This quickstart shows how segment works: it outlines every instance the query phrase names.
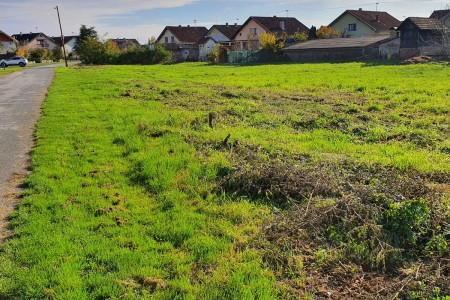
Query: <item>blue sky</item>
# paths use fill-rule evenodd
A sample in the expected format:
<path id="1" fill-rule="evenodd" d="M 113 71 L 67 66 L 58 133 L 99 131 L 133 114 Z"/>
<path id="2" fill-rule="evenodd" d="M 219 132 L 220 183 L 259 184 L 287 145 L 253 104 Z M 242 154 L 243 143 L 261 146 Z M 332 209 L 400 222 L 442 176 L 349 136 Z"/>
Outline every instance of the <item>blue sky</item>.
<path id="1" fill-rule="evenodd" d="M 450 1 L 418 0 L 409 1 L 395 0 L 383 2 L 375 0 L 333 0 L 329 1 L 315 0 L 283 0 L 279 1 L 267 0 L 113 0 L 13 0 L 0 0 L 0 29 L 10 35 L 22 32 L 43 32 L 50 36 L 59 35 L 59 29 L 55 6 L 59 5 L 64 35 L 78 34 L 80 25 L 94 26 L 100 35 L 105 38 L 136 38 L 142 43 L 146 43 L 150 37 L 158 35 L 166 25 L 193 25 L 209 27 L 214 24 L 237 23 L 242 24 L 250 16 L 284 16 L 295 17 L 308 27 L 314 26 L 327 25 L 347 9 L 357 9 L 386 11 L 401 20 L 409 16 L 429 16 L 434 9 L 442 9 L 450 5 Z"/>

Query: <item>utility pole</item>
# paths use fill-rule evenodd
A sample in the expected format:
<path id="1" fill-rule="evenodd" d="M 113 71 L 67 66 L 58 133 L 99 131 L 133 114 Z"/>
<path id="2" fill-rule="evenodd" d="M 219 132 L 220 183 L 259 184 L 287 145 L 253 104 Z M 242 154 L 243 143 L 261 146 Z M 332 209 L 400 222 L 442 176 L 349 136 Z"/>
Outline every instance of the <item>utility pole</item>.
<path id="1" fill-rule="evenodd" d="M 64 37 L 62 29 L 60 17 L 59 10 L 58 6 L 55 7 L 55 8 L 57 11 L 58 18 L 60 30 L 61 36 L 61 43 L 62 45 L 64 58 L 65 62 L 65 66 L 68 67 L 68 64 L 66 54 L 65 48 Z"/>

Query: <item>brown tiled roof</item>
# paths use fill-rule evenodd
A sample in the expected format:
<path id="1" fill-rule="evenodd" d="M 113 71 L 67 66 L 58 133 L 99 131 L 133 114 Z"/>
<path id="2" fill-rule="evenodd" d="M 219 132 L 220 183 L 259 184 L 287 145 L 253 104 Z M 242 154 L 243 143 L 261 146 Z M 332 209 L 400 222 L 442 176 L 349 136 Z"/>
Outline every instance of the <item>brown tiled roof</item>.
<path id="1" fill-rule="evenodd" d="M 409 17 L 399 26 L 399 30 L 402 26 L 402 25 L 407 23 L 408 22 L 412 22 L 418 29 L 423 30 L 442 30 L 446 28 L 444 23 L 440 20 L 432 18 L 416 17 Z"/>
<path id="2" fill-rule="evenodd" d="M 194 44 L 205 36 L 208 31 L 209 30 L 205 27 L 200 27 L 180 26 L 166 26 L 165 28 L 160 35 L 157 40 L 159 40 L 167 29 L 168 30 L 182 43 L 189 44 Z"/>
<path id="3" fill-rule="evenodd" d="M 244 28 L 252 19 L 267 31 L 278 36 L 282 35 L 284 33 L 291 35 L 297 32 L 308 32 L 309 30 L 307 27 L 295 18 L 289 17 L 279 17 L 275 16 L 271 17 L 264 17 L 250 16 L 247 20 L 241 27 L 240 29 Z M 284 31 L 281 27 L 282 20 L 284 23 Z M 234 34 L 233 39 L 237 35 L 240 30 L 239 30 Z"/>
<path id="4" fill-rule="evenodd" d="M 450 9 L 445 9 L 447 10 L 436 10 L 431 14 L 430 18 L 439 19 L 441 20 L 450 15 Z"/>
<path id="5" fill-rule="evenodd" d="M 397 19 L 388 13 L 387 12 L 377 11 L 352 10 L 351 10 L 347 10 L 332 22 L 328 25 L 331 26 L 339 20 L 343 16 L 348 13 L 375 30 L 376 32 L 389 30 L 390 28 L 399 26 L 401 22 Z"/>
<path id="6" fill-rule="evenodd" d="M 211 31 L 214 27 L 229 39 L 231 40 L 234 35 L 241 29 L 241 26 L 236 24 L 232 24 L 234 25 L 214 25 L 211 27 L 209 31 Z"/>
<path id="7" fill-rule="evenodd" d="M 13 42 L 14 40 L 13 38 L 4 32 L 0 30 L 0 41 L 9 42 Z"/>
<path id="8" fill-rule="evenodd" d="M 353 48 L 362 48 L 370 46 L 373 46 L 392 40 L 390 37 L 382 36 L 367 36 L 369 37 L 351 38 L 342 38 L 326 39 L 322 39 L 310 40 L 305 42 L 301 42 L 285 48 L 284 47 L 283 51 L 308 50 L 320 49 Z"/>
<path id="9" fill-rule="evenodd" d="M 273 16 L 275 17 L 249 17 L 252 19 L 268 31 L 275 34 L 288 33 L 286 34 L 291 35 L 297 32 L 308 32 L 309 30 L 307 27 L 295 18 L 289 17 L 279 17 Z M 284 31 L 280 26 L 280 21 L 284 21 Z"/>

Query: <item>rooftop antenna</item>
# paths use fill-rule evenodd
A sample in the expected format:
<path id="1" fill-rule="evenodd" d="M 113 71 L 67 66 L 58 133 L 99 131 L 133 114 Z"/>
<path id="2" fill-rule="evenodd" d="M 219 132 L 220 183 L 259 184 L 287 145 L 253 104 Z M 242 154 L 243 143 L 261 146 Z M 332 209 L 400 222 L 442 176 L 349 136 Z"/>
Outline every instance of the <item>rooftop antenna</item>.
<path id="1" fill-rule="evenodd" d="M 38 28 L 39 27 L 35 27 L 35 32 L 37 32 Z"/>
<path id="2" fill-rule="evenodd" d="M 376 10 L 378 13 L 378 7 L 379 3 L 378 2 L 374 4 L 376 4 Z"/>
<path id="3" fill-rule="evenodd" d="M 286 17 L 289 17 L 288 12 L 289 14 L 289 10 L 286 10 Z"/>
<path id="4" fill-rule="evenodd" d="M 197 20 L 193 20 L 194 24 L 194 28 L 195 26 L 196 28 Z"/>
<path id="5" fill-rule="evenodd" d="M 236 18 L 237 24 L 239 24 L 239 18 Z"/>

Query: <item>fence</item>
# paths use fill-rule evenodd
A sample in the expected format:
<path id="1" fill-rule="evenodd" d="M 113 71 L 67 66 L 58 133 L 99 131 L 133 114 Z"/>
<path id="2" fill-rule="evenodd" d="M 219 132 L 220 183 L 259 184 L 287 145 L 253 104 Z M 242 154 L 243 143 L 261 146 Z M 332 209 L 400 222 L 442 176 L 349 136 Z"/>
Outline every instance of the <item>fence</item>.
<path id="1" fill-rule="evenodd" d="M 235 64 L 244 64 L 261 63 L 265 63 L 278 62 L 283 61 L 283 57 L 267 51 L 258 50 L 256 51 L 227 51 L 227 57 L 228 63 Z"/>

